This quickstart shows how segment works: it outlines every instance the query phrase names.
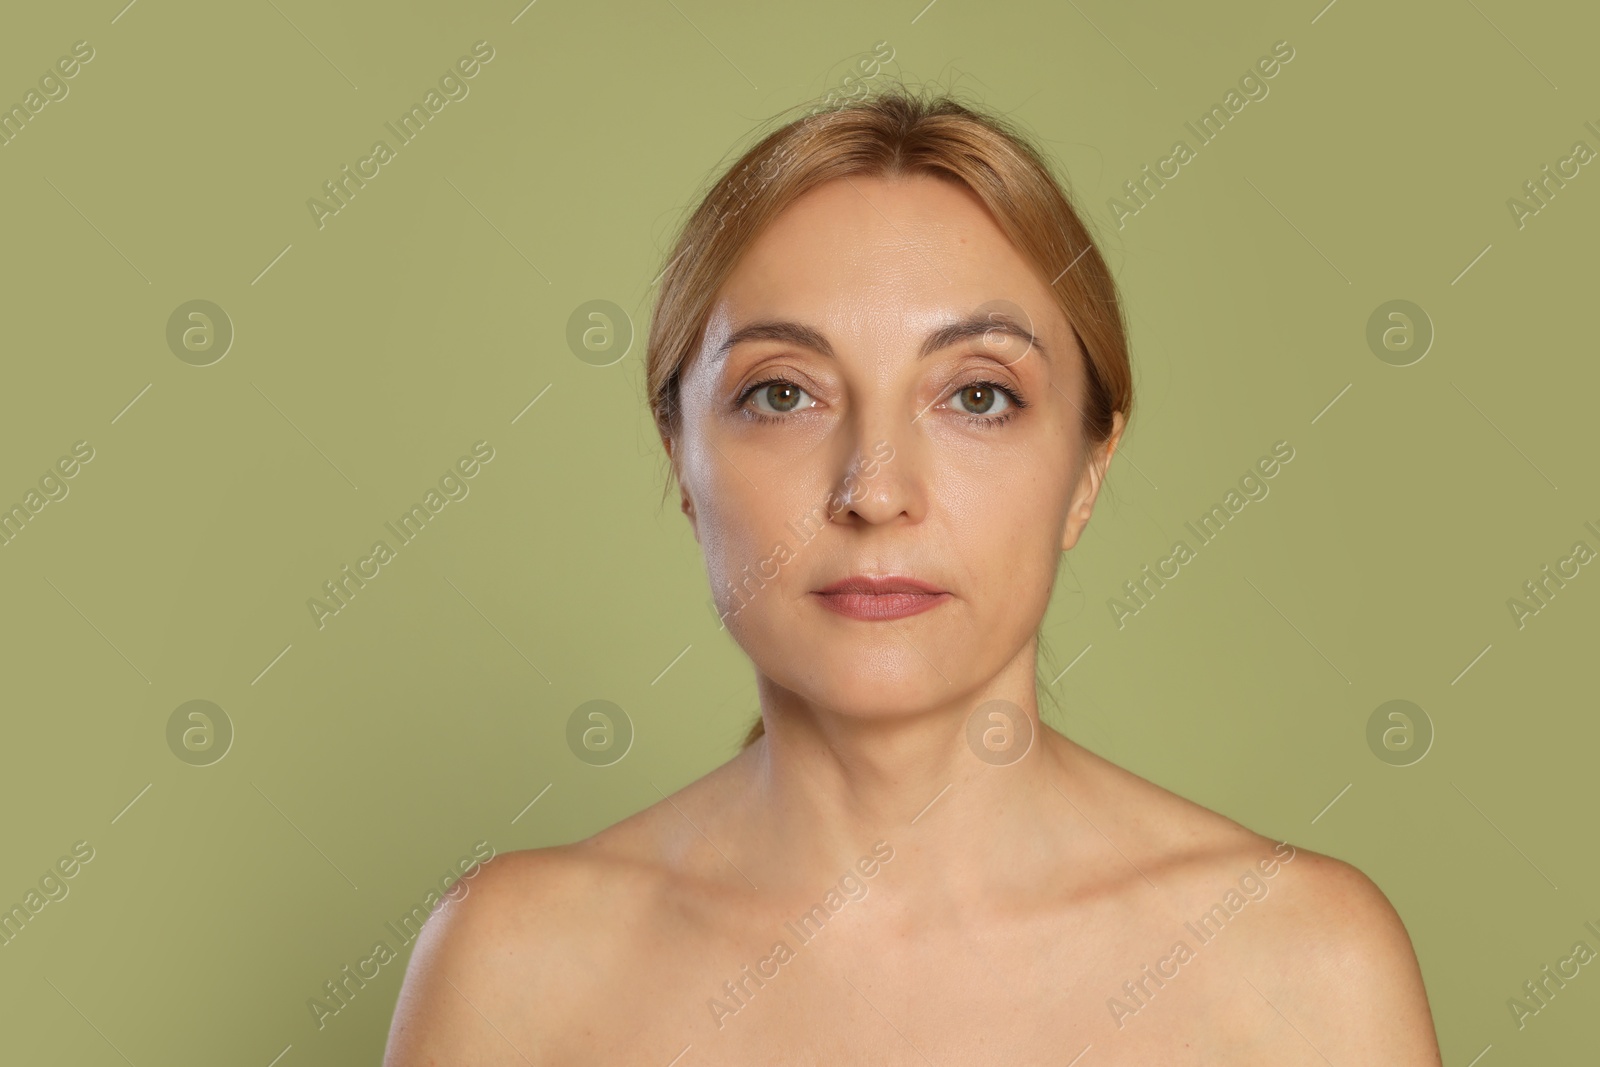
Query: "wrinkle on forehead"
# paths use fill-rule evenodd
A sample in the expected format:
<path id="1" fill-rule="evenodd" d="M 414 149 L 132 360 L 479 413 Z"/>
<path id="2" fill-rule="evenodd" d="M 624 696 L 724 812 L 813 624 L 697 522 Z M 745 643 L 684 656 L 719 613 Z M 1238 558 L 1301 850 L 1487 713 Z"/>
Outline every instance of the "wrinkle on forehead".
<path id="1" fill-rule="evenodd" d="M 794 322 L 818 331 L 833 346 L 858 345 L 879 363 L 901 349 L 916 356 L 930 333 L 984 306 L 1003 303 L 1017 308 L 1035 342 L 1032 348 L 1020 337 L 1021 350 L 1061 356 L 1078 344 L 1048 284 L 1004 234 L 974 192 L 956 182 L 920 175 L 890 179 L 856 177 L 824 183 L 791 203 L 756 236 L 723 283 L 691 360 L 713 370 L 720 364 L 735 333 L 759 321 Z"/>

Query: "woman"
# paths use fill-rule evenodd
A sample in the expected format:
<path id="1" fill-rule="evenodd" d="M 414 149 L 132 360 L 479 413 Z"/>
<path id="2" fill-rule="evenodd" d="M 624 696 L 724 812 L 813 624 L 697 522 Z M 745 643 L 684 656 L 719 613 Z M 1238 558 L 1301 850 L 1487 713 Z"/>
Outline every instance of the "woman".
<path id="1" fill-rule="evenodd" d="M 1123 316 L 1110 272 L 1041 157 L 999 119 L 900 89 L 796 120 L 765 137 L 712 189 L 688 221 L 661 280 L 648 353 L 649 400 L 724 623 L 757 670 L 762 718 L 737 757 L 663 801 L 580 843 L 503 855 L 428 923 L 412 957 L 390 1036 L 387 1064 L 1174 1064 L 1439 1064 L 1422 978 L 1402 924 L 1380 891 L 1352 865 L 1265 838 L 1113 765 L 1040 723 L 1036 699 L 1036 643 L 1059 561 L 1086 527 L 1132 404 Z"/>

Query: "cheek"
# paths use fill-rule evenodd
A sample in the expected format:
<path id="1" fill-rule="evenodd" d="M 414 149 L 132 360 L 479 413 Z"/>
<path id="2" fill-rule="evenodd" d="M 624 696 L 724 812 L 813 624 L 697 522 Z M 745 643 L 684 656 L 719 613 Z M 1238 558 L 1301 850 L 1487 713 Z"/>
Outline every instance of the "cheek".
<path id="1" fill-rule="evenodd" d="M 795 480 L 764 487 L 750 484 L 735 468 L 723 464 L 707 468 L 696 482 L 695 496 L 702 550 L 713 592 L 719 598 L 729 594 L 730 585 L 747 599 L 759 592 L 770 595 L 774 586 L 785 588 L 794 581 L 794 563 L 804 551 L 804 539 L 815 534 L 818 525 L 814 518 L 808 529 L 801 517 L 805 511 Z"/>
<path id="2" fill-rule="evenodd" d="M 827 504 L 838 482 L 827 461 L 827 448 L 791 437 L 774 440 L 719 431 L 713 427 L 698 434 L 685 453 L 684 475 L 695 505 L 700 543 L 714 592 L 722 596 L 730 582 L 762 580 L 789 588 L 816 550 L 812 543 L 829 523 Z M 710 416 L 696 411 L 695 416 L 707 420 Z"/>
<path id="3" fill-rule="evenodd" d="M 951 563 L 968 577 L 969 594 L 979 600 L 1029 595 L 1032 587 L 1052 581 L 1059 559 L 1061 537 L 1072 485 L 1068 455 L 1055 462 L 1044 462 L 1041 457 L 1058 454 L 1061 447 L 1037 440 L 1015 449 L 971 455 L 947 454 L 938 466 L 930 489 L 936 514 L 942 512 L 950 541 L 948 552 Z"/>

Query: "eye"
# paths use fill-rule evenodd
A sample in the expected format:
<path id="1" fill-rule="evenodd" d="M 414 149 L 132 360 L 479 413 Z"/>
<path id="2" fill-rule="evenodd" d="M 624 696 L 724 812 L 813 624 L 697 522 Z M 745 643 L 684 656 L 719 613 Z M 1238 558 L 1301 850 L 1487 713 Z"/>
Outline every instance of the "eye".
<path id="1" fill-rule="evenodd" d="M 810 399 L 808 394 L 794 382 L 779 377 L 754 383 L 741 398 L 741 404 L 754 400 L 754 413 L 764 418 L 774 418 L 800 410 L 807 406 L 803 401 Z"/>
<path id="2" fill-rule="evenodd" d="M 971 417 L 976 421 L 989 423 L 1007 421 L 1019 408 L 1026 406 L 1019 396 L 1008 387 L 992 381 L 975 381 L 961 387 L 952 396 L 958 411 Z"/>

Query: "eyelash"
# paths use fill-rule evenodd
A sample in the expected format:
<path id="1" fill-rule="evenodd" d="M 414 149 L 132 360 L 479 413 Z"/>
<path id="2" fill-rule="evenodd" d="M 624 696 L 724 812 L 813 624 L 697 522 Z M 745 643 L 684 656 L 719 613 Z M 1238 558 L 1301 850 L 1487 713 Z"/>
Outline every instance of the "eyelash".
<path id="1" fill-rule="evenodd" d="M 1015 414 L 1030 405 L 1015 390 L 1002 383 L 987 378 L 968 382 L 957 388 L 952 395 L 973 387 L 984 387 L 1004 394 L 1012 405 L 1003 414 L 996 416 L 986 416 L 962 412 L 970 422 L 988 429 L 1010 421 Z M 757 421 L 770 423 L 782 420 L 785 416 L 765 413 L 746 406 L 750 398 L 762 389 L 777 384 L 791 385 L 803 392 L 803 388 L 791 380 L 780 377 L 771 377 L 751 384 L 738 399 L 736 407 Z"/>

